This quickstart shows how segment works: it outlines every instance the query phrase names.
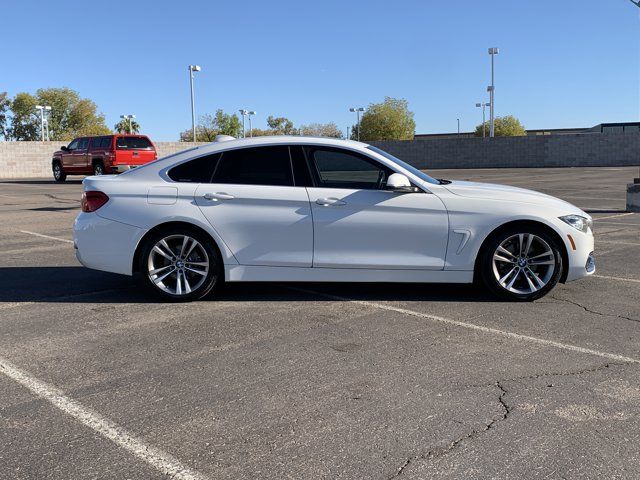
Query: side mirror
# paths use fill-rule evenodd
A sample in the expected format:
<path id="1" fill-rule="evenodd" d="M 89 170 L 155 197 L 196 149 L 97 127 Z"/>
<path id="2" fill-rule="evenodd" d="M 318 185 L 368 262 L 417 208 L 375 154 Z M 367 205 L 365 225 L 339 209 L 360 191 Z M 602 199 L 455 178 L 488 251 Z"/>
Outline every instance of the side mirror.
<path id="1" fill-rule="evenodd" d="M 399 173 L 391 174 L 387 180 L 386 189 L 397 192 L 402 192 L 409 193 L 414 192 L 414 188 L 411 184 L 409 180 L 405 175 Z"/>
<path id="2" fill-rule="evenodd" d="M 65 152 L 69 151 L 68 147 L 66 146 L 61 146 L 60 149 L 61 151 L 65 151 Z"/>

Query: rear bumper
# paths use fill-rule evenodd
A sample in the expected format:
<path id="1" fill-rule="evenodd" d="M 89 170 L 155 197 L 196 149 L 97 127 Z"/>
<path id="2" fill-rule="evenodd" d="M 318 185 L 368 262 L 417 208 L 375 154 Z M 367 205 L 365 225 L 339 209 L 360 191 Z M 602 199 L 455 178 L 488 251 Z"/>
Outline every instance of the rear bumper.
<path id="1" fill-rule="evenodd" d="M 132 266 L 135 249 L 146 230 L 119 222 L 103 218 L 95 213 L 80 213 L 74 223 L 74 246 L 77 259 L 83 265 L 89 268 L 120 274 L 132 275 Z"/>
<path id="2" fill-rule="evenodd" d="M 141 165 L 128 165 L 118 164 L 116 165 L 111 165 L 110 169 L 112 173 L 122 173 L 131 169 L 133 169 Z"/>

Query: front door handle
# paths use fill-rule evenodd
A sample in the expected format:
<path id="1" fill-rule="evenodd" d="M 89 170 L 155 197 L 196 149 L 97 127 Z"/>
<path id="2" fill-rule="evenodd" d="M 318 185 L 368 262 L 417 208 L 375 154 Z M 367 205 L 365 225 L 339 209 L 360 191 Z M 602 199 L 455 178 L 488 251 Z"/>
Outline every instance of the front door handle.
<path id="1" fill-rule="evenodd" d="M 226 192 L 218 192 L 214 193 L 207 193 L 203 195 L 203 198 L 207 200 L 213 201 L 226 200 L 231 200 L 235 198 L 233 195 L 225 193 Z"/>
<path id="2" fill-rule="evenodd" d="M 314 202 L 317 204 L 323 206 L 339 206 L 346 205 L 346 202 L 334 197 L 329 197 L 331 198 L 319 198 Z"/>

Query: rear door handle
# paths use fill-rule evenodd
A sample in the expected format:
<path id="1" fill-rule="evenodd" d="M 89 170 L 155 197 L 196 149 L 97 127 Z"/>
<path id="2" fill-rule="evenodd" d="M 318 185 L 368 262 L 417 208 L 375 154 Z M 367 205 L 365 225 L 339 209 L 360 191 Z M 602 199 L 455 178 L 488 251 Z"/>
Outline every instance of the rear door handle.
<path id="1" fill-rule="evenodd" d="M 226 200 L 231 200 L 235 198 L 233 195 L 225 193 L 226 192 L 218 192 L 214 193 L 207 193 L 203 195 L 203 198 L 207 200 L 213 201 Z"/>
<path id="2" fill-rule="evenodd" d="M 319 198 L 314 202 L 317 204 L 323 206 L 339 206 L 346 205 L 346 202 L 334 197 L 329 197 L 331 198 Z"/>

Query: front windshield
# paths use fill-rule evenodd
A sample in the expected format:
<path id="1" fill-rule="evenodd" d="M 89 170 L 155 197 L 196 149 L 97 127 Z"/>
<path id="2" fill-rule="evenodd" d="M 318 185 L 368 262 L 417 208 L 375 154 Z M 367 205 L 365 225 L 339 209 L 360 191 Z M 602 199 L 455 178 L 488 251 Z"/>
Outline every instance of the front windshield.
<path id="1" fill-rule="evenodd" d="M 431 184 L 441 184 L 437 179 L 431 177 L 425 173 L 392 155 L 385 151 L 370 145 L 365 148 L 367 148 L 381 155 L 407 170 L 420 179 Z"/>

